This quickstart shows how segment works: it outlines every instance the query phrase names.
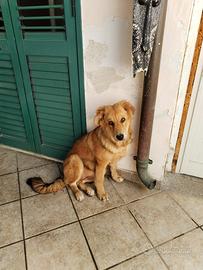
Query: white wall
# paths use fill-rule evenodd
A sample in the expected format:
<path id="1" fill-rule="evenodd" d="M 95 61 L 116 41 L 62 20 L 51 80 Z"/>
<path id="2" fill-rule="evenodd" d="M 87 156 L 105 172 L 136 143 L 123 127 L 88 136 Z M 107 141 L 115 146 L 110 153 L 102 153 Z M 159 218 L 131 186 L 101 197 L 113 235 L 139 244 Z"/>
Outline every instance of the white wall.
<path id="1" fill-rule="evenodd" d="M 127 99 L 135 105 L 136 111 L 134 122 L 135 139 L 130 147 L 128 156 L 121 161 L 119 167 L 122 169 L 135 170 L 135 162 L 132 158 L 136 151 L 142 90 L 142 74 L 139 74 L 136 78 L 132 78 L 131 57 L 131 37 L 133 0 L 81 0 L 82 12 L 84 58 L 85 74 L 85 89 L 86 101 L 87 121 L 88 129 L 93 128 L 93 119 L 96 108 L 100 105 L 109 104 L 122 99 Z M 157 100 L 150 158 L 152 158 L 154 162 L 150 169 L 151 174 L 159 180 L 163 177 L 165 165 L 169 148 L 170 136 L 178 92 L 180 77 L 190 21 L 193 4 L 193 0 L 175 1 L 177 0 L 169 0 L 164 40 Z"/>

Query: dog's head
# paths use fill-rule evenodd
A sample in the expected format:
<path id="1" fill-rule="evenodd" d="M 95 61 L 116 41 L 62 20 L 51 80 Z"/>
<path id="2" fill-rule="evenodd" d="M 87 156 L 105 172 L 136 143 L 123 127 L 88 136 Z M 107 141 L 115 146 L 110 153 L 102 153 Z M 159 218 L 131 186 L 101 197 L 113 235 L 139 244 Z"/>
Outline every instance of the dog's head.
<path id="1" fill-rule="evenodd" d="M 124 142 L 128 140 L 131 132 L 131 127 L 132 117 L 134 113 L 135 109 L 128 101 L 123 100 L 119 102 L 112 105 L 99 107 L 96 112 L 95 121 L 96 126 L 99 126 L 105 130 L 105 135 L 115 143 L 119 143 Z"/>

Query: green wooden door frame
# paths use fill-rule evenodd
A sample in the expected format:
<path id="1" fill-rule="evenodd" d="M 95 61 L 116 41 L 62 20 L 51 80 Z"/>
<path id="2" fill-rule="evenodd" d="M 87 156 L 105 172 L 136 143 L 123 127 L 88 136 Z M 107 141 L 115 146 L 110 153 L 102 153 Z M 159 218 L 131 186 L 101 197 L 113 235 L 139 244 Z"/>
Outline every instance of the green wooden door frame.
<path id="1" fill-rule="evenodd" d="M 84 117 L 82 117 L 82 121 L 81 125 L 82 129 L 82 133 L 86 133 L 87 132 L 86 125 L 86 117 L 85 98 L 85 94 L 84 79 L 84 75 L 83 50 L 82 33 L 81 6 L 81 0 L 77 0 L 79 1 L 75 1 L 75 5 L 76 11 L 75 13 L 76 17 L 75 23 L 76 21 L 76 33 L 77 43 L 76 41 L 77 47 L 77 51 L 78 57 L 77 55 L 78 63 L 78 73 L 79 83 L 80 95 L 80 99 L 85 102 L 82 102 L 81 105 L 81 112 Z"/>

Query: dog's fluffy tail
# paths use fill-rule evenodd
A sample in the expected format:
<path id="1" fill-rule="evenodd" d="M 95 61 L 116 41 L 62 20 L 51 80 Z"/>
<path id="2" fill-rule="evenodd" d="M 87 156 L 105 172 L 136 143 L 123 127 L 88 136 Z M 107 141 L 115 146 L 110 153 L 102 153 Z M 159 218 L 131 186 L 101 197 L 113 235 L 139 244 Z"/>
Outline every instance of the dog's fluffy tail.
<path id="1" fill-rule="evenodd" d="M 65 186 L 65 184 L 63 180 L 61 179 L 57 179 L 51 183 L 47 183 L 43 182 L 43 180 L 39 177 L 35 177 L 27 179 L 27 183 L 34 191 L 38 193 L 43 194 L 49 193 L 56 192 L 63 189 Z"/>

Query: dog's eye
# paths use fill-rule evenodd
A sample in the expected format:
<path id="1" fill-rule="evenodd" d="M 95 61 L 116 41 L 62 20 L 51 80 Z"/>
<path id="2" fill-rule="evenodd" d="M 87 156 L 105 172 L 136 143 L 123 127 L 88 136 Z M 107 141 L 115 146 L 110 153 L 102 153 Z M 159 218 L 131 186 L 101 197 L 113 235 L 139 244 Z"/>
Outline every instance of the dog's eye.
<path id="1" fill-rule="evenodd" d="M 121 119 L 121 123 L 125 122 L 126 119 L 124 117 L 122 118 Z"/>
<path id="2" fill-rule="evenodd" d="M 108 121 L 108 123 L 110 126 L 114 126 L 114 122 L 112 121 Z"/>

